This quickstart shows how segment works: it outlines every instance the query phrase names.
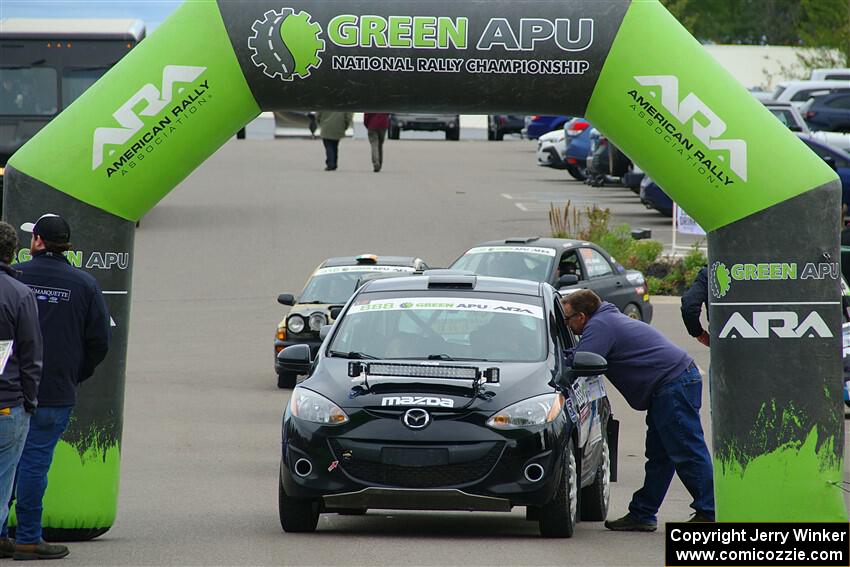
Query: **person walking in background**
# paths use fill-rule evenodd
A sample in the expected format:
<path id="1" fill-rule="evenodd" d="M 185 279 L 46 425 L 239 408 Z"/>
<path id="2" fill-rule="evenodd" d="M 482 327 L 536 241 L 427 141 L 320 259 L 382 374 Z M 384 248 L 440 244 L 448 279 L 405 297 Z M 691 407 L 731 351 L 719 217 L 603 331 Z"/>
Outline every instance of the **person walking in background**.
<path id="1" fill-rule="evenodd" d="M 388 113 L 364 113 L 364 124 L 367 128 L 369 140 L 371 148 L 371 156 L 374 172 L 378 172 L 381 170 L 383 161 L 383 147 L 390 121 Z"/>
<path id="2" fill-rule="evenodd" d="M 27 437 L 31 416 L 37 405 L 37 393 L 42 371 L 42 341 L 35 295 L 31 289 L 16 279 L 18 272 L 10 267 L 18 245 L 17 234 L 13 226 L 0 221 L 0 317 L 0 521 L 6 525 L 16 470 Z M 14 552 L 14 544 L 4 536 L 0 541 L 0 557 L 11 557 Z"/>
<path id="3" fill-rule="evenodd" d="M 353 117 L 353 113 L 335 112 L 318 112 L 317 119 L 321 136 L 326 154 L 326 164 L 325 171 L 333 171 L 337 169 L 338 163 L 338 155 L 339 141 L 345 137 L 346 130 L 352 126 Z"/>
<path id="4" fill-rule="evenodd" d="M 715 518 L 712 462 L 704 437 L 700 416 L 702 382 L 700 373 L 691 357 L 653 327 L 624 315 L 612 304 L 602 301 L 592 290 L 581 290 L 562 297 L 565 318 L 572 331 L 580 337 L 577 347 L 566 352 L 570 366 L 575 352 L 591 352 L 606 358 L 608 365 L 606 377 L 618 390 L 633 409 L 647 412 L 646 419 L 647 424 L 645 477 L 643 487 L 633 494 L 628 513 L 619 519 L 605 521 L 605 528 L 616 531 L 655 531 L 657 527 L 657 513 L 676 472 L 693 498 L 692 508 L 695 512 L 691 522 L 713 522 Z"/>
<path id="5" fill-rule="evenodd" d="M 708 317 L 708 272 L 707 267 L 703 267 L 698 273 L 693 283 L 683 295 L 681 299 L 681 316 L 688 333 L 703 345 L 710 346 L 710 338 L 709 334 L 702 326 L 700 318 L 704 305 Z"/>
<path id="6" fill-rule="evenodd" d="M 30 245 L 32 260 L 14 266 L 22 272 L 20 279 L 36 293 L 39 319 L 44 342 L 44 360 L 43 377 L 38 389 L 38 408 L 32 419 L 17 472 L 16 503 L 17 526 L 13 557 L 18 560 L 62 558 L 68 554 L 67 546 L 48 544 L 42 540 L 42 502 L 47 486 L 47 477 L 56 445 L 68 425 L 76 401 L 78 385 L 93 375 L 95 368 L 107 355 L 110 337 L 110 318 L 100 289 L 94 277 L 72 266 L 63 254 L 70 249 L 70 226 L 61 216 L 46 213 L 34 223 L 25 223 L 20 230 L 33 233 Z M 1 536 L 7 533 L 5 524 Z"/>

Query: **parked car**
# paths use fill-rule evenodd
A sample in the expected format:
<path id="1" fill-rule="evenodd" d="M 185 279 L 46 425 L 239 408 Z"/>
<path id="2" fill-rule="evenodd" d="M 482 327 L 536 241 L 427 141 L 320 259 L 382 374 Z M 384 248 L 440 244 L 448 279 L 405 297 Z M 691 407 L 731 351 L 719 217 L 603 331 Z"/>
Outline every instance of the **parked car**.
<path id="1" fill-rule="evenodd" d="M 800 111 L 808 125 L 814 130 L 818 130 L 834 132 L 850 132 L 850 90 L 843 92 L 832 93 L 811 99 L 800 107 Z"/>
<path id="2" fill-rule="evenodd" d="M 665 216 L 672 217 L 673 213 L 673 200 L 648 176 L 644 176 L 640 184 L 640 198 L 642 203 L 649 209 L 653 209 Z"/>
<path id="3" fill-rule="evenodd" d="M 455 114 L 420 114 L 391 114 L 388 135 L 389 139 L 399 139 L 401 131 L 405 130 L 428 131 L 444 131 L 446 139 L 454 141 L 459 140 L 460 130 L 460 116 Z"/>
<path id="4" fill-rule="evenodd" d="M 557 129 L 563 128 L 563 126 L 571 117 L 560 115 L 534 115 L 526 117 L 525 127 L 523 131 L 524 136 L 529 139 L 537 139 L 542 135 Z"/>
<path id="5" fill-rule="evenodd" d="M 640 196 L 640 187 L 642 182 L 645 177 L 645 174 L 642 169 L 635 164 L 632 163 L 628 171 L 622 176 L 622 184 L 636 194 Z"/>
<path id="6" fill-rule="evenodd" d="M 804 119 L 800 109 L 790 102 L 781 102 L 771 101 L 764 103 L 765 107 L 769 109 L 776 117 L 792 131 L 806 134 L 813 139 L 829 146 L 833 146 L 845 152 L 850 151 L 850 133 L 844 133 L 824 131 L 812 131 Z"/>
<path id="7" fill-rule="evenodd" d="M 791 81 L 779 83 L 773 94 L 773 100 L 780 102 L 790 102 L 799 107 L 812 97 L 838 92 L 850 92 L 850 84 L 844 80 L 838 80 L 836 81 Z"/>
<path id="8" fill-rule="evenodd" d="M 488 115 L 488 140 L 493 141 L 502 141 L 505 134 L 521 134 L 525 126 L 525 116 L 513 115 Z"/>
<path id="9" fill-rule="evenodd" d="M 538 165 L 558 169 L 566 169 L 566 164 L 563 155 L 566 150 L 565 135 L 563 129 L 550 132 L 539 137 L 537 143 L 537 161 Z"/>
<path id="10" fill-rule="evenodd" d="M 847 205 L 850 210 L 850 153 L 846 152 L 803 134 L 798 134 L 798 136 L 811 150 L 830 164 L 835 169 L 839 176 L 842 186 L 842 203 Z"/>
<path id="11" fill-rule="evenodd" d="M 481 244 L 468 250 L 451 265 L 451 269 L 465 270 L 484 276 L 523 279 L 551 284 L 563 294 L 582 289 L 592 289 L 605 300 L 615 305 L 624 313 L 633 318 L 651 322 L 653 311 L 643 274 L 634 270 L 627 270 L 606 251 L 594 243 L 575 240 L 533 237 L 492 241 Z"/>
<path id="12" fill-rule="evenodd" d="M 587 180 L 587 158 L 590 153 L 591 145 L 591 136 L 595 129 L 589 124 L 574 135 L 568 139 L 565 155 L 566 169 L 571 176 L 577 180 L 582 181 Z"/>
<path id="13" fill-rule="evenodd" d="M 285 532 L 313 532 L 322 513 L 361 515 L 369 509 L 446 510 L 508 512 L 515 506 L 526 507 L 526 519 L 537 522 L 542 537 L 571 538 L 578 521 L 602 521 L 607 517 L 611 481 L 616 480 L 618 422 L 614 419 L 601 374 L 608 368 L 605 359 L 593 353 L 577 353 L 569 368 L 564 350 L 578 343 L 567 325 L 557 292 L 549 285 L 436 271 L 417 276 L 372 281 L 357 290 L 333 326 L 322 328 L 326 341 L 314 360 L 306 345 L 291 346 L 280 353 L 281 363 L 294 373 L 311 372 L 308 378 L 293 391 L 283 417 L 279 486 L 279 520 Z"/>
<path id="14" fill-rule="evenodd" d="M 359 279 L 367 274 L 382 273 L 410 273 L 427 269 L 427 265 L 423 260 L 414 257 L 380 256 L 371 253 L 358 256 L 329 258 L 320 264 L 311 275 L 299 297 L 289 294 L 280 294 L 276 300 L 282 305 L 292 306 L 289 312 L 278 325 L 274 342 L 275 356 L 285 348 L 292 345 L 302 344 L 310 347 L 312 353 L 316 353 L 321 343 L 319 332 L 322 326 L 333 321 L 331 308 L 345 304 L 355 290 Z M 275 357 L 275 369 L 278 379 L 278 388 L 293 388 L 298 376 L 283 369 Z"/>

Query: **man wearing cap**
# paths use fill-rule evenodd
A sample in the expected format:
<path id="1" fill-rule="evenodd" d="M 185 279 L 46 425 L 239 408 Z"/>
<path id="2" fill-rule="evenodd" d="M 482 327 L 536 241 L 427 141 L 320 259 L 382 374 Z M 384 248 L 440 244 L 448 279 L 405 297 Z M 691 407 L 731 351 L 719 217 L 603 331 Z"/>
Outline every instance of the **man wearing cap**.
<path id="1" fill-rule="evenodd" d="M 4 222 L 0 222 L 0 520 L 5 524 L 9 510 L 8 505 L 12 494 L 15 471 L 26 439 L 32 412 L 36 406 L 36 398 L 42 367 L 42 342 L 35 296 L 27 286 L 17 280 L 18 273 L 9 266 L 16 252 L 18 240 L 15 228 Z M 14 551 L 11 541 L 0 538 L 0 557 L 10 557 Z"/>
<path id="2" fill-rule="evenodd" d="M 42 501 L 47 485 L 47 477 L 55 447 L 68 424 L 76 399 L 76 387 L 94 373 L 95 368 L 106 356 L 110 339 L 109 317 L 100 288 L 92 276 L 72 266 L 63 254 L 70 249 L 70 227 L 63 217 L 47 213 L 34 222 L 20 226 L 23 231 L 32 233 L 30 248 L 32 260 L 14 266 L 22 272 L 20 279 L 35 292 L 44 344 L 44 369 L 38 392 L 39 407 L 32 419 L 17 473 L 16 504 L 17 525 L 14 559 L 51 559 L 63 557 L 69 553 L 66 546 L 45 543 L 42 538 Z"/>

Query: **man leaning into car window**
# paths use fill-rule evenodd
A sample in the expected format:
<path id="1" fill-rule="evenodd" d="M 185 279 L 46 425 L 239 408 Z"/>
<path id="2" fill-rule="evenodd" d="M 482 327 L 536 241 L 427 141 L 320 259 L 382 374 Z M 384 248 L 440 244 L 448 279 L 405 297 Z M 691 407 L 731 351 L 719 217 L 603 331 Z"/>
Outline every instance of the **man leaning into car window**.
<path id="1" fill-rule="evenodd" d="M 603 301 L 592 290 L 580 290 L 562 298 L 566 321 L 573 332 L 581 337 L 577 346 L 566 353 L 570 365 L 575 352 L 591 352 L 605 357 L 608 363 L 607 378 L 620 392 L 632 408 L 647 412 L 645 483 L 632 497 L 628 514 L 619 519 L 605 522 L 606 528 L 617 531 L 654 531 L 658 528 L 656 516 L 675 471 L 693 498 L 692 508 L 696 511 L 690 521 L 711 523 L 715 517 L 712 466 L 699 416 L 702 384 L 700 373 L 691 357 L 651 326 L 622 314 L 614 305 Z"/>

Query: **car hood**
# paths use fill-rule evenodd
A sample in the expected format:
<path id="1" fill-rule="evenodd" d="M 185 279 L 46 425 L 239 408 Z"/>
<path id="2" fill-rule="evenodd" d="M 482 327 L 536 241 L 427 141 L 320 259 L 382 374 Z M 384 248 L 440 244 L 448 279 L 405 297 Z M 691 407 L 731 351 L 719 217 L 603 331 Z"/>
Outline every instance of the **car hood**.
<path id="1" fill-rule="evenodd" d="M 551 384 L 552 374 L 546 361 L 527 363 L 476 363 L 461 361 L 442 361 L 437 364 L 432 362 L 393 360 L 386 363 L 420 365 L 432 368 L 436 366 L 453 366 L 476 367 L 483 371 L 489 368 L 499 368 L 499 384 L 483 384 L 480 389 L 483 395 L 472 399 L 472 380 L 444 380 L 437 382 L 402 377 L 393 379 L 373 377 L 369 382 L 369 390 L 365 391 L 363 378 L 349 378 L 349 362 L 378 363 L 382 361 L 353 361 L 341 358 L 327 357 L 321 359 L 314 373 L 300 385 L 325 396 L 344 409 L 402 409 L 408 407 L 420 407 L 441 411 L 449 411 L 467 407 L 469 411 L 497 411 L 516 402 L 538 395 L 553 392 L 554 388 Z"/>

